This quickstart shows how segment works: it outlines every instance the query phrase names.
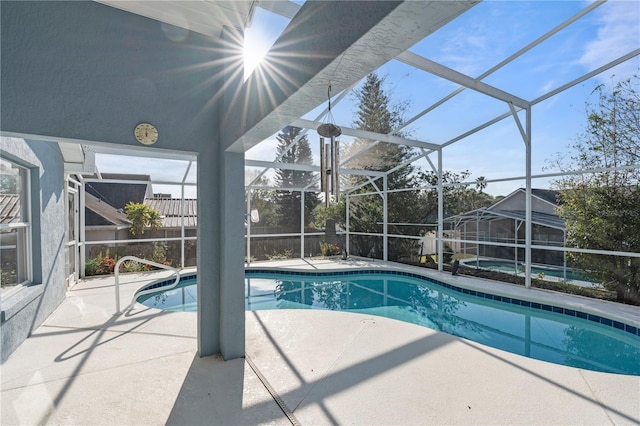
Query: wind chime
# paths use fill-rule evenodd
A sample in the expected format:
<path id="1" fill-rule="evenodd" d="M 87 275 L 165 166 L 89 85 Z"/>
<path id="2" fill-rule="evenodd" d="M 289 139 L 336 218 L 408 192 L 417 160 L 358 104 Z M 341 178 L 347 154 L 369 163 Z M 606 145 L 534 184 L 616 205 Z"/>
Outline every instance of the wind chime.
<path id="1" fill-rule="evenodd" d="M 318 126 L 317 132 L 320 136 L 321 190 L 325 195 L 325 206 L 329 206 L 333 202 L 339 201 L 340 192 L 339 183 L 339 140 L 336 139 L 341 135 L 341 128 L 335 124 L 331 111 L 331 99 L 330 95 L 331 89 L 331 84 L 329 84 L 327 93 L 328 99 L 328 112 L 326 116 L 326 122 Z"/>

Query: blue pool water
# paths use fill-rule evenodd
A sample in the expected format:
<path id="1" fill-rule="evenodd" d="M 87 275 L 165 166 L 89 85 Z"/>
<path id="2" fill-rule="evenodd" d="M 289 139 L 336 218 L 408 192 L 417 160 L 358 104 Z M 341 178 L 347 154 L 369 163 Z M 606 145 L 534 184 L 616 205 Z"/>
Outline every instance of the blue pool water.
<path id="1" fill-rule="evenodd" d="M 640 375 L 640 331 L 635 327 L 605 318 L 572 310 L 458 288 L 411 274 L 375 271 L 311 274 L 246 271 L 245 306 L 247 310 L 278 309 L 324 309 L 357 312 L 386 317 L 413 323 L 527 357 L 580 368 L 621 374 Z M 168 291 L 140 297 L 138 301 L 149 307 L 181 311 L 195 311 L 197 303 L 195 277 L 182 281 L 179 287 Z"/>

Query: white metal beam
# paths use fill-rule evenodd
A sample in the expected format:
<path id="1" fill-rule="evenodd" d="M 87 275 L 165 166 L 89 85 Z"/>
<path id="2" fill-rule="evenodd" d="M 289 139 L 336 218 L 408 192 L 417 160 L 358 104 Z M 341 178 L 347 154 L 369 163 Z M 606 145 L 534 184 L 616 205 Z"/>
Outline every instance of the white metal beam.
<path id="1" fill-rule="evenodd" d="M 460 135 L 442 144 L 441 147 L 445 147 L 465 138 L 504 119 L 512 115 L 510 111 L 497 117 L 492 120 L 488 121 L 483 124 Z M 522 109 L 516 109 L 517 112 Z"/>
<path id="2" fill-rule="evenodd" d="M 270 167 L 275 169 L 290 170 L 314 172 L 320 172 L 320 167 L 316 165 L 311 165 L 292 163 L 281 163 L 259 160 L 245 160 L 245 166 L 254 167 Z M 340 174 L 381 177 L 385 175 L 385 173 L 380 171 L 365 170 L 342 168 L 339 169 Z M 251 185 L 255 187 L 259 187 L 252 184 Z"/>
<path id="3" fill-rule="evenodd" d="M 301 6 L 291 1 L 285 0 L 260 0 L 256 2 L 258 7 L 267 10 L 271 12 L 289 19 L 292 19 L 301 7 Z"/>
<path id="4" fill-rule="evenodd" d="M 410 51 L 405 51 L 397 56 L 396 59 L 407 64 L 440 77 L 489 96 L 518 106 L 522 108 L 528 108 L 529 102 L 523 99 L 470 77 L 464 74 L 425 58 Z"/>
<path id="5" fill-rule="evenodd" d="M 421 148 L 437 149 L 440 147 L 435 144 L 401 137 L 392 135 L 387 135 L 369 131 L 340 126 L 342 130 L 342 134 L 359 138 L 390 143 L 394 144 L 418 147 Z M 310 120 L 300 118 L 290 123 L 294 126 L 310 129 L 317 129 L 318 124 Z"/>
<path id="6" fill-rule="evenodd" d="M 309 129 L 304 129 L 298 134 L 298 135 L 285 149 L 280 155 L 276 157 L 276 162 L 280 161 L 284 156 L 292 147 L 298 143 L 301 138 L 307 134 Z M 334 100 L 334 105 L 338 104 L 356 85 L 358 83 L 356 82 L 341 92 Z M 259 179 L 272 167 L 265 167 L 252 181 L 249 185 L 252 185 L 259 181 Z M 327 106 L 318 116 L 316 120 L 317 121 L 321 120 L 329 111 Z"/>
<path id="7" fill-rule="evenodd" d="M 521 123 L 518 113 L 512 104 L 509 104 L 510 111 L 518 128 L 522 138 L 525 143 L 527 143 L 527 134 Z"/>
<path id="8" fill-rule="evenodd" d="M 599 6 L 605 3 L 606 0 L 600 0 L 591 4 L 575 15 L 559 25 L 555 27 L 540 37 L 502 61 L 480 75 L 474 79 L 480 81 L 511 62 L 557 33 L 579 19 Z M 400 130 L 406 127 L 454 97 L 466 89 L 466 87 L 462 86 L 451 93 L 433 104 L 410 119 L 405 122 L 395 130 Z"/>

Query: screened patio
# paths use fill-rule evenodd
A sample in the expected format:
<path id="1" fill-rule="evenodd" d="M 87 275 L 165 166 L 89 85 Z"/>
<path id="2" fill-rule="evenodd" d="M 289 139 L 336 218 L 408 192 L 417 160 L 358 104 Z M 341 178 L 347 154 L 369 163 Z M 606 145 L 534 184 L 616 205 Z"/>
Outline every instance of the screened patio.
<path id="1" fill-rule="evenodd" d="M 160 78 L 154 87 L 141 79 L 132 86 L 118 74 L 106 82 L 120 97 L 103 97 L 110 102 L 94 103 L 95 96 L 85 97 L 74 86 L 78 80 L 89 89 L 98 83 L 80 62 L 67 61 L 45 91 L 33 90 L 23 69 L 42 68 L 43 57 L 32 54 L 17 34 L 3 42 L 4 52 L 24 53 L 20 61 L 3 61 L 3 135 L 60 143 L 66 174 L 65 194 L 80 194 L 85 180 L 101 179 L 90 166 L 92 157 L 107 152 L 140 158 L 151 157 L 198 159 L 197 178 L 188 183 L 198 190 L 198 252 L 201 260 L 205 253 L 219 253 L 210 264 L 200 261 L 197 266 L 215 280 L 203 293 L 204 303 L 214 308 L 241 304 L 243 295 L 219 290 L 241 279 L 244 259 L 251 261 L 251 246 L 267 236 L 253 231 L 252 207 L 243 194 L 266 190 L 299 193 L 302 205 L 306 194 L 321 193 L 320 177 L 325 172 L 316 153 L 312 164 L 288 164 L 274 154 L 274 137 L 285 125 L 300 128 L 314 147 L 319 143 L 318 126 L 333 119 L 340 129 L 339 144 L 346 147 L 357 140 L 369 142 L 369 146 L 392 145 L 411 147 L 412 156 L 404 163 L 381 171 L 355 165 L 365 152 L 350 152 L 348 157 L 331 156 L 332 194 L 325 192 L 320 198 L 346 199 L 345 227 L 338 230 L 348 254 L 354 237 L 371 238 L 381 251 L 372 255 L 387 261 L 396 244 L 405 243 L 416 247 L 426 233 L 434 244 L 438 270 L 444 270 L 446 244 L 489 244 L 478 239 L 461 240 L 445 234 L 445 219 L 464 212 L 446 211 L 448 189 L 474 187 L 481 176 L 487 192 L 503 195 L 515 186 L 525 189 L 525 209 L 517 220 L 525 235 L 509 245 L 523 253 L 526 287 L 531 286 L 533 251 L 578 252 L 637 259 L 640 253 L 557 246 L 533 238 L 537 215 L 532 206 L 532 191 L 566 174 L 542 169 L 542 155 L 537 149 L 549 135 L 539 116 L 568 93 L 584 90 L 582 85 L 638 68 L 638 42 L 624 43 L 569 71 L 551 74 L 559 54 L 556 43 L 565 42 L 593 17 L 605 21 L 619 5 L 614 2 L 577 3 L 562 8 L 529 38 L 514 38 L 514 44 L 492 56 L 493 62 L 482 61 L 483 70 L 467 68 L 436 48 L 445 37 L 461 30 L 467 21 L 490 13 L 491 2 L 378 2 L 363 15 L 358 2 L 240 2 L 206 24 L 199 18 L 219 5 L 202 2 L 200 10 L 169 2 L 157 10 L 142 2 L 104 2 L 77 7 L 69 4 L 69 15 L 58 20 L 84 19 L 92 8 L 104 23 L 118 17 L 131 17 L 141 29 L 158 21 L 172 26 L 159 41 L 143 33 L 136 35 L 154 47 L 144 51 L 151 59 L 129 62 L 129 52 L 124 47 L 108 60 L 123 63 L 148 77 L 155 60 L 163 65 L 152 71 L 180 76 L 173 86 Z M 387 80 L 396 87 L 433 88 L 431 92 L 420 93 L 420 100 L 398 127 L 385 134 L 354 128 L 347 102 L 369 72 L 388 73 L 395 67 L 410 77 Z M 245 80 L 240 55 L 230 48 L 242 45 L 242 32 L 265 13 L 280 20 L 274 43 L 259 66 Z M 431 192 L 436 212 L 428 219 L 400 223 L 389 220 L 389 197 L 406 192 Z M 151 52 L 165 48 L 165 37 L 173 43 L 166 52 L 207 87 L 207 73 L 216 67 L 203 52 L 215 52 L 228 67 L 216 74 L 215 91 L 191 92 L 193 103 L 188 106 L 181 90 L 190 86 L 187 80 Z M 376 196 L 382 213 L 375 232 L 363 232 L 350 226 L 352 201 L 362 196 Z M 229 339 L 225 357 L 240 356 L 242 344 L 206 310 L 198 314 L 221 333 L 203 333 L 202 354 L 220 351 L 220 340 Z M 433 185 L 388 189 L 388 178 L 401 167 L 411 165 L 438 177 Z M 549 73 L 548 84 L 526 89 L 512 72 L 514 64 L 540 59 L 539 51 L 547 52 L 548 61 L 529 70 Z M 264 185 L 259 180 L 278 169 L 315 173 L 316 181 L 303 187 Z M 269 233 L 268 238 L 296 238 L 300 257 L 318 254 L 305 246 L 305 238 L 323 238 L 326 231 L 321 225 L 311 230 L 301 227 L 289 233 Z M 99 106 L 90 119 L 76 121 L 72 129 L 55 124 L 65 121 L 60 109 L 37 100 L 43 98 L 55 99 L 60 90 L 76 117 Z M 143 147 L 130 135 L 136 121 L 155 121 L 161 130 L 157 145 Z M 61 30 L 54 24 L 28 20 L 30 6 L 9 5 L 3 16 L 17 17 L 49 35 Z M 185 34 L 191 34 L 202 57 L 184 59 L 179 48 Z M 78 260 L 72 274 L 80 275 L 85 243 L 79 233 L 74 245 Z M 470 169 L 472 180 L 444 182 L 446 172 Z M 107 70 L 106 59 L 92 56 L 97 47 L 86 44 L 77 57 L 87 54 Z M 130 87 L 145 95 L 130 104 L 121 102 Z M 468 59 L 479 63 L 495 45 L 489 43 Z M 238 313 L 225 313 L 222 307 L 220 317 L 243 322 Z M 163 91 L 172 102 L 147 102 Z M 444 123 L 445 131 L 421 132 L 435 123 Z M 515 32 L 521 15 L 503 21 Z M 484 133 L 495 127 L 504 136 L 483 138 Z M 489 158 L 482 158 L 483 149 L 499 147 Z M 63 38 L 54 38 L 55 48 L 64 51 Z M 207 50 L 208 36 L 216 42 L 215 49 Z M 19 102 L 19 94 L 32 97 L 32 102 Z M 616 168 L 637 170 L 638 163 Z M 466 151 L 480 161 L 475 162 L 462 155 Z M 39 126 L 26 118 L 42 117 Z M 583 170 L 572 173 L 587 174 L 604 170 Z M 162 178 L 152 178 L 151 184 L 166 183 Z M 215 132 L 206 118 L 215 117 Z M 477 34 L 489 37 L 492 31 L 485 29 Z M 184 245 L 185 232 L 175 238 Z M 119 40 L 125 47 L 136 42 Z M 245 170 L 252 170 L 254 175 L 247 179 Z M 32 225 L 26 221 L 19 223 L 25 229 Z M 97 125 L 95 116 L 107 119 Z M 179 179 L 168 183 L 185 184 Z"/>

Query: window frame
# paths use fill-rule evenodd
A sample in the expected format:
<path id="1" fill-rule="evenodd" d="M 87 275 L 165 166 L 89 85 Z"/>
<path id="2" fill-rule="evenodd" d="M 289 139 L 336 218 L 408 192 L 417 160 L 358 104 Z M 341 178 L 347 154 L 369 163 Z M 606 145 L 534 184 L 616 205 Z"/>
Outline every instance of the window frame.
<path id="1" fill-rule="evenodd" d="M 10 163 L 11 167 L 17 169 L 20 180 L 20 186 L 18 192 L 20 207 L 20 217 L 19 221 L 11 223 L 0 223 L 0 229 L 3 230 L 17 231 L 16 240 L 16 268 L 17 282 L 0 289 L 3 299 L 32 284 L 33 280 L 33 254 L 31 237 L 32 233 L 31 188 L 31 169 L 17 161 L 0 154 L 0 159 L 4 162 Z"/>

